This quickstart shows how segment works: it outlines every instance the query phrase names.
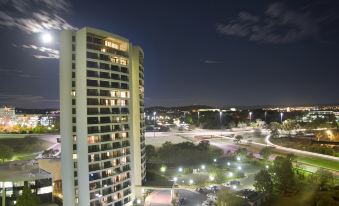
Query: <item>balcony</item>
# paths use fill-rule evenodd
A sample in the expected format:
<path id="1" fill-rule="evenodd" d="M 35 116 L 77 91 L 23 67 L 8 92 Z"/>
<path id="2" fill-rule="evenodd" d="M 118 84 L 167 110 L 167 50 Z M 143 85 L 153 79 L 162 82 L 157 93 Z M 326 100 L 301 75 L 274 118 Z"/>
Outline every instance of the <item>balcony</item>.
<path id="1" fill-rule="evenodd" d="M 101 177 L 100 173 L 92 173 L 94 174 L 89 174 L 89 181 L 93 181 L 99 179 L 101 179 Z"/>
<path id="2" fill-rule="evenodd" d="M 98 83 L 97 80 L 87 80 L 87 86 L 94 87 L 98 87 Z"/>
<path id="3" fill-rule="evenodd" d="M 89 127 L 88 130 L 88 134 L 90 134 L 99 133 L 99 129 L 96 127 Z"/>
<path id="4" fill-rule="evenodd" d="M 97 145 L 92 145 L 88 146 L 88 152 L 90 153 L 99 152 L 100 150 L 99 146 Z"/>
<path id="5" fill-rule="evenodd" d="M 89 165 L 89 170 L 90 172 L 100 170 L 101 168 L 99 164 L 92 164 L 94 165 Z"/>

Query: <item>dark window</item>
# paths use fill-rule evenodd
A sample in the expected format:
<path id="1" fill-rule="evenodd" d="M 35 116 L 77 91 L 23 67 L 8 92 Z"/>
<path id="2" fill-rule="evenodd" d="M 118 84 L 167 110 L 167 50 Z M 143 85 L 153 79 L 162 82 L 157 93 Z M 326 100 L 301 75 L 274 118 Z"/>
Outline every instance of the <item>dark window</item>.
<path id="1" fill-rule="evenodd" d="M 87 52 L 87 58 L 96 59 L 98 59 L 98 54 L 97 53 Z"/>
<path id="2" fill-rule="evenodd" d="M 128 73 L 128 68 L 124 67 L 121 67 L 121 72 L 126 73 Z"/>
<path id="3" fill-rule="evenodd" d="M 100 69 L 110 70 L 110 68 L 108 64 L 104 63 L 100 63 Z"/>
<path id="4" fill-rule="evenodd" d="M 92 68 L 98 68 L 98 63 L 97 62 L 87 61 L 87 67 Z"/>

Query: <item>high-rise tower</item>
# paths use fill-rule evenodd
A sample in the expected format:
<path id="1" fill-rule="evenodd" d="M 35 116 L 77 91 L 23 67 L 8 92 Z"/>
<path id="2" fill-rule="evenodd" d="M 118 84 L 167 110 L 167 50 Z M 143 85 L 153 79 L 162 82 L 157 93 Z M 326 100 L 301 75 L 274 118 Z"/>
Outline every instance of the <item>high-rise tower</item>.
<path id="1" fill-rule="evenodd" d="M 130 205 L 136 197 L 141 197 L 141 185 L 145 178 L 144 107 L 144 69 L 143 65 L 144 55 L 141 48 L 133 45 L 125 38 L 100 30 L 86 27 L 77 31 L 66 30 L 61 32 L 60 61 L 60 101 L 61 115 L 62 175 L 63 201 L 65 206 L 79 205 L 84 206 L 113 206 Z"/>

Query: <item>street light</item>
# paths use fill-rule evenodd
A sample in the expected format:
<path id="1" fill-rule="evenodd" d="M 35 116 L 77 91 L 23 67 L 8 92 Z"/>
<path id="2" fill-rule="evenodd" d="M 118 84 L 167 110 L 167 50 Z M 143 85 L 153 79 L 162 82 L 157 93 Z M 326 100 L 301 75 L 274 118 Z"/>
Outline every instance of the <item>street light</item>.
<path id="1" fill-rule="evenodd" d="M 155 131 L 156 121 L 156 117 L 155 119 L 156 115 L 156 112 L 153 112 L 154 122 L 154 138 L 155 136 Z"/>
<path id="2" fill-rule="evenodd" d="M 228 175 L 228 177 L 233 177 L 233 172 L 229 172 Z"/>
<path id="3" fill-rule="evenodd" d="M 207 167 L 205 165 L 201 165 L 201 169 L 205 170 L 204 169 Z"/>
<path id="4" fill-rule="evenodd" d="M 178 178 L 176 177 L 174 177 L 173 180 L 175 182 L 177 182 Z"/>
<path id="5" fill-rule="evenodd" d="M 237 167 L 238 170 L 242 170 L 242 167 L 240 166 Z"/>
<path id="6" fill-rule="evenodd" d="M 189 181 L 189 184 L 193 184 L 194 182 L 191 178 Z"/>
<path id="7" fill-rule="evenodd" d="M 265 116 L 265 123 L 267 119 L 267 112 L 266 110 L 264 114 Z"/>
<path id="8" fill-rule="evenodd" d="M 183 172 L 183 168 L 181 167 L 179 167 L 178 170 L 178 172 Z"/>
<path id="9" fill-rule="evenodd" d="M 281 122 L 282 124 L 283 116 L 283 112 L 280 113 Z"/>
<path id="10" fill-rule="evenodd" d="M 215 177 L 213 176 L 209 176 L 209 180 L 212 181 L 216 180 L 215 179 Z"/>
<path id="11" fill-rule="evenodd" d="M 214 162 L 218 162 L 217 161 L 216 157 L 215 159 L 213 159 Z"/>
<path id="12" fill-rule="evenodd" d="M 227 166 L 230 166 L 232 164 L 229 162 L 227 162 Z"/>
<path id="13" fill-rule="evenodd" d="M 197 112 L 198 116 L 198 127 L 200 127 L 200 112 L 199 111 Z"/>
<path id="14" fill-rule="evenodd" d="M 252 112 L 249 112 L 250 119 L 250 123 L 251 123 L 252 117 Z"/>
<path id="15" fill-rule="evenodd" d="M 220 111 L 219 114 L 220 118 L 219 116 L 220 122 L 221 135 L 222 137 L 222 111 Z"/>
<path id="16" fill-rule="evenodd" d="M 160 171 L 164 173 L 165 171 L 166 173 L 166 167 L 164 166 L 163 165 L 160 169 Z"/>

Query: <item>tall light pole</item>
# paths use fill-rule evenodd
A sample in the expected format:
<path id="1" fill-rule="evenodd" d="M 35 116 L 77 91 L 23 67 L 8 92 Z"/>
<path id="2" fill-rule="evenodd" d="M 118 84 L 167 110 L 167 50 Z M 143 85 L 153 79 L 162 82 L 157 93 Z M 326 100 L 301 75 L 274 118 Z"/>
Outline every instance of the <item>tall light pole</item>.
<path id="1" fill-rule="evenodd" d="M 283 112 L 281 112 L 280 114 L 281 124 L 283 120 Z"/>
<path id="2" fill-rule="evenodd" d="M 266 110 L 264 114 L 265 116 L 265 124 L 267 120 L 267 112 Z"/>
<path id="3" fill-rule="evenodd" d="M 219 112 L 219 118 L 220 116 L 219 120 L 220 118 L 220 123 L 221 135 L 222 137 L 222 111 Z"/>
<path id="4" fill-rule="evenodd" d="M 250 123 L 251 123 L 252 117 L 252 112 L 249 112 L 250 119 Z"/>
<path id="5" fill-rule="evenodd" d="M 200 112 L 199 111 L 197 112 L 198 116 L 198 127 L 200 127 Z"/>
<path id="6" fill-rule="evenodd" d="M 154 124 L 154 138 L 155 136 L 156 122 L 156 112 L 153 112 Z"/>

